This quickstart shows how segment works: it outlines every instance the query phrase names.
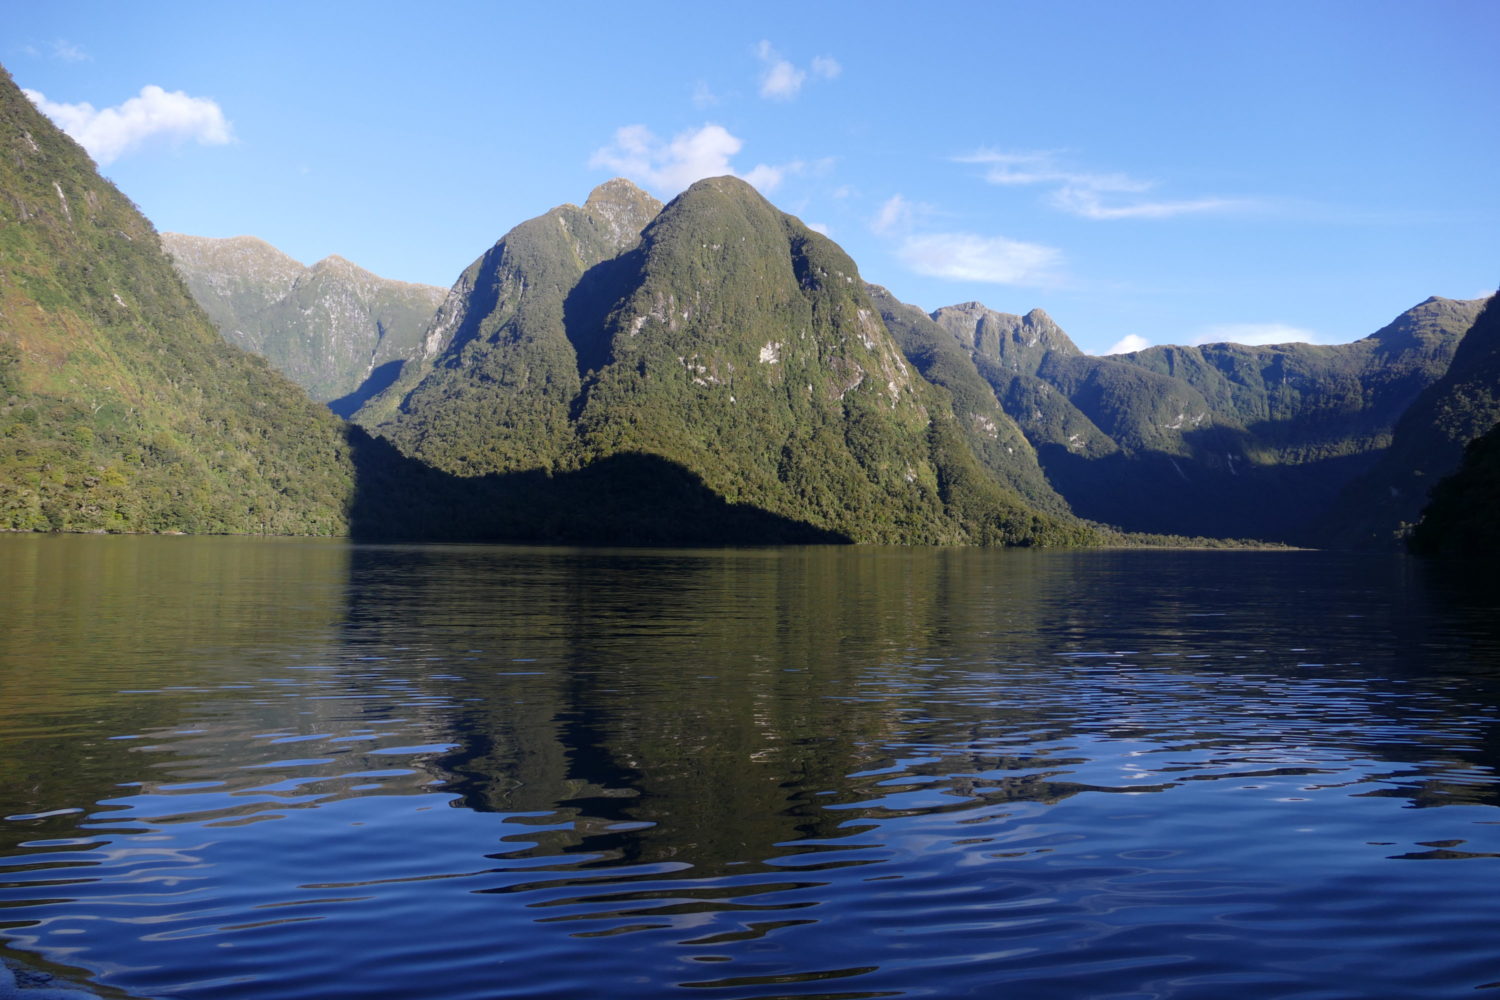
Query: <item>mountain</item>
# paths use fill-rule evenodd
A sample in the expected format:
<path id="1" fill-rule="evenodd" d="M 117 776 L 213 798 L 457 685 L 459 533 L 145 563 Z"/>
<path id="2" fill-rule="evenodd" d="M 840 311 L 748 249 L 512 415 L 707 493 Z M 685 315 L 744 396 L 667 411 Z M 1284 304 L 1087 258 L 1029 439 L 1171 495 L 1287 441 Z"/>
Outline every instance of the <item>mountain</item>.
<path id="1" fill-rule="evenodd" d="M 1433 488 L 1430 501 L 1410 538 L 1410 550 L 1420 555 L 1457 557 L 1484 563 L 1492 588 L 1494 559 L 1500 558 L 1500 519 L 1495 515 L 1500 509 L 1500 424 L 1467 445 L 1460 467 Z"/>
<path id="2" fill-rule="evenodd" d="M 342 416 L 348 416 L 373 394 L 393 381 L 404 362 L 416 352 L 420 335 L 447 293 L 442 288 L 383 279 L 335 255 L 306 267 L 260 239 L 244 236 L 220 239 L 165 233 L 160 238 L 193 296 L 229 342 L 266 358 L 274 367 L 304 387 L 315 400 L 327 403 Z"/>
<path id="3" fill-rule="evenodd" d="M 395 384 L 366 404 L 355 419 L 366 426 L 381 424 L 381 432 L 406 453 L 447 471 L 464 476 L 554 467 L 573 434 L 570 411 L 582 388 L 581 356 L 572 339 L 585 344 L 584 356 L 597 352 L 604 315 L 594 298 L 608 294 L 608 269 L 594 270 L 639 244 L 641 230 L 659 213 L 661 204 L 625 181 L 612 181 L 595 190 L 582 208 L 566 204 L 515 227 L 462 273 L 421 338 L 422 349 Z"/>
<path id="4" fill-rule="evenodd" d="M 1480 304 L 1433 298 L 1420 304 L 1377 333 L 1351 344 L 1331 346 L 1296 344 L 1255 347 L 1232 344 L 1156 348 L 1110 357 L 1088 357 L 1041 309 L 1019 317 L 972 303 L 938 309 L 931 317 L 965 350 L 1003 408 L 1025 432 L 1050 483 L 1080 516 L 1132 530 L 1174 535 L 1235 536 L 1318 544 L 1332 536 L 1316 522 L 1353 478 L 1369 470 L 1388 445 L 1396 422 L 1422 391 L 1441 377 Z"/>
<path id="5" fill-rule="evenodd" d="M 596 188 L 582 208 L 567 204 L 516 227 L 465 272 L 427 330 L 422 353 L 395 384 L 367 404 L 355 418 L 407 454 L 460 477 L 576 477 L 612 464 L 638 471 L 659 462 L 692 478 L 721 500 L 856 541 L 894 543 L 1039 543 L 1084 540 L 1092 535 L 1067 516 L 1037 512 L 974 456 L 949 391 L 924 379 L 902 355 L 854 264 L 833 242 L 779 211 L 741 180 L 726 177 L 700 181 L 663 208 L 623 179 Z M 604 509 L 645 504 L 659 475 L 597 479 L 594 503 Z"/>
<path id="6" fill-rule="evenodd" d="M 909 361 L 928 381 L 947 390 L 958 425 L 971 449 L 987 469 L 1037 508 L 1061 515 L 1071 515 L 1070 508 L 1048 481 L 1038 461 L 1036 451 L 1014 419 L 1005 411 L 975 362 L 949 332 L 916 307 L 899 302 L 882 286 L 866 285 L 871 298 L 879 310 L 884 323 Z"/>
<path id="7" fill-rule="evenodd" d="M 1460 345 L 1446 374 L 1422 393 L 1397 424 L 1391 446 L 1372 472 L 1349 487 L 1339 513 L 1347 515 L 1341 538 L 1352 545 L 1389 539 L 1389 525 L 1415 523 L 1423 504 L 1430 498 L 1411 543 L 1416 551 L 1500 555 L 1500 429 L 1500 296 L 1492 296 Z"/>
<path id="8" fill-rule="evenodd" d="M 5 72 L 0 69 L 0 530 L 244 532 L 324 534 L 345 532 L 354 471 L 342 423 L 261 360 L 227 344 L 189 295 L 146 218 L 96 171 L 88 155 L 35 109 Z"/>
<path id="9" fill-rule="evenodd" d="M 514 228 L 466 270 L 433 312 L 439 291 L 385 282 L 336 257 L 306 268 L 258 240 L 169 237 L 180 268 L 227 332 L 216 333 L 146 221 L 5 77 L 0 82 L 0 529 L 333 533 L 386 537 L 651 544 L 809 543 L 1062 544 L 1118 539 L 1077 517 L 1140 532 L 1351 544 L 1386 541 L 1415 516 L 1429 485 L 1457 465 L 1463 445 L 1500 421 L 1500 334 L 1478 304 L 1430 298 L 1372 336 L 1348 345 L 1162 347 L 1104 359 L 1083 354 L 1044 311 L 1010 315 L 970 302 L 927 314 L 864 282 L 844 251 L 731 176 L 700 181 L 665 207 L 622 179 Z M 1494 444 L 1480 442 L 1464 472 L 1434 497 L 1430 531 L 1467 519 L 1451 496 L 1483 496 Z M 226 335 L 268 354 L 359 424 L 341 422 L 263 360 L 226 342 Z"/>

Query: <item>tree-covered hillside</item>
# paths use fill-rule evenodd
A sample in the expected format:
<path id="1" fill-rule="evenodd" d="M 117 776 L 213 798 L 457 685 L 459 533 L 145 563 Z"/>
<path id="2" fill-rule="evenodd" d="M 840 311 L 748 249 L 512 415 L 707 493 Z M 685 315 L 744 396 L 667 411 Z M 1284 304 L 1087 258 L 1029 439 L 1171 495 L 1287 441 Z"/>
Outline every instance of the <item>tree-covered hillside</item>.
<path id="1" fill-rule="evenodd" d="M 341 423 L 260 359 L 227 345 L 189 295 L 162 249 L 155 231 L 128 200 L 98 175 L 88 155 L 35 109 L 9 77 L 0 70 L 0 528 L 16 530 L 340 533 L 346 530 L 353 470 Z"/>
<path id="2" fill-rule="evenodd" d="M 567 476 L 622 456 L 648 456 L 689 472 L 718 498 L 858 541 L 1033 544 L 1083 540 L 1093 536 L 1065 514 L 1040 514 L 975 458 L 947 391 L 928 382 L 901 356 L 852 261 L 834 244 L 770 205 L 748 185 L 730 177 L 699 181 L 660 212 L 635 187 L 617 179 L 596 190 L 582 209 L 567 205 L 517 227 L 466 272 L 426 337 L 431 353 L 413 373 L 366 407 L 358 417 L 406 453 L 460 476 L 540 472 Z"/>
<path id="3" fill-rule="evenodd" d="M 1432 490 L 1430 502 L 1410 538 L 1410 550 L 1423 555 L 1456 556 L 1485 563 L 1493 574 L 1494 559 L 1500 558 L 1500 423 L 1468 444 L 1458 470 L 1438 483 Z"/>

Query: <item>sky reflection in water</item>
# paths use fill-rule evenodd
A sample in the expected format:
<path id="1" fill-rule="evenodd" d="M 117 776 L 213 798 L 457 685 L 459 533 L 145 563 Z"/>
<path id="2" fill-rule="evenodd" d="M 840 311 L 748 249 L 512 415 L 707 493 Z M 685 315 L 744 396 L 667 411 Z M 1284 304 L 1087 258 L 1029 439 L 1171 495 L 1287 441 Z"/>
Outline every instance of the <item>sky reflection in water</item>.
<path id="1" fill-rule="evenodd" d="M 1041 552 L 851 549 L 680 552 L 369 546 L 273 539 L 0 538 L 0 928 L 18 952 L 134 995 L 215 998 L 701 996 L 716 997 L 1448 997 L 1498 981 L 1496 722 L 1500 646 L 1494 597 L 1405 560 L 1296 553 Z"/>

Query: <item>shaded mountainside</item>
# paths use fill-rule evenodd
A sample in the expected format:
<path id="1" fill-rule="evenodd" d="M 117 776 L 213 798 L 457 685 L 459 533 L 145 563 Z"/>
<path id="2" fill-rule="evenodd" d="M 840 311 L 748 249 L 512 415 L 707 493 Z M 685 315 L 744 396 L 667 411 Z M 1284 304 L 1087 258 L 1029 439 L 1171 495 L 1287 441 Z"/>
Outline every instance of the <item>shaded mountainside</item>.
<path id="1" fill-rule="evenodd" d="M 1441 377 L 1481 304 L 1431 298 L 1380 331 L 1352 344 L 1329 346 L 1294 344 L 1254 347 L 1232 344 L 1151 348 L 1137 353 L 1104 357 L 1085 356 L 1040 309 L 1023 317 L 995 312 L 975 302 L 938 310 L 932 318 L 965 349 L 1003 407 L 1028 437 L 1049 480 L 1079 515 L 1129 530 L 1218 537 L 1240 536 L 1316 544 L 1329 540 L 1328 530 L 1311 527 L 1347 484 L 1370 468 L 1389 444 L 1396 422 L 1423 390 Z"/>
<path id="2" fill-rule="evenodd" d="M 426 334 L 423 358 L 356 417 L 409 455 L 461 476 L 586 476 L 602 462 L 655 462 L 685 471 L 721 499 L 856 541 L 1000 544 L 1081 541 L 1093 536 L 1069 518 L 1038 513 L 974 457 L 947 390 L 926 381 L 904 359 L 851 260 L 831 241 L 777 210 L 741 180 L 720 178 L 700 181 L 658 213 L 654 202 L 623 180 L 597 188 L 583 207 L 563 206 L 515 228 L 465 272 Z M 619 492 L 601 488 L 600 506 L 621 502 Z"/>
<path id="3" fill-rule="evenodd" d="M 165 233 L 160 238 L 192 294 L 229 342 L 266 358 L 276 369 L 303 386 L 312 397 L 346 417 L 372 395 L 393 381 L 404 362 L 417 353 L 420 337 L 447 292 L 442 288 L 383 279 L 335 255 L 306 267 L 260 239 L 245 236 L 220 239 Z"/>
<path id="4" fill-rule="evenodd" d="M 1431 495 L 1412 543 L 1416 551 L 1500 554 L 1500 296 L 1492 296 L 1460 346 L 1443 378 L 1422 393 L 1397 424 L 1392 445 L 1379 464 L 1365 477 L 1353 484 L 1341 502 L 1351 514 L 1343 528 L 1350 543 L 1367 542 L 1379 527 L 1418 520 L 1414 514 Z M 1351 509 L 1373 512 L 1374 518 L 1356 518 Z"/>
<path id="5" fill-rule="evenodd" d="M 228 345 L 193 301 L 161 248 L 156 232 L 127 199 L 98 175 L 86 153 L 37 111 L 4 72 L 0 70 L 0 528 L 15 530 L 344 533 L 354 473 L 342 424 L 260 359 Z"/>
<path id="6" fill-rule="evenodd" d="M 1457 471 L 1439 482 L 1432 490 L 1431 499 L 1410 539 L 1410 549 L 1418 554 L 1445 556 L 1484 561 L 1493 579 L 1493 560 L 1500 556 L 1500 423 L 1469 444 Z"/>

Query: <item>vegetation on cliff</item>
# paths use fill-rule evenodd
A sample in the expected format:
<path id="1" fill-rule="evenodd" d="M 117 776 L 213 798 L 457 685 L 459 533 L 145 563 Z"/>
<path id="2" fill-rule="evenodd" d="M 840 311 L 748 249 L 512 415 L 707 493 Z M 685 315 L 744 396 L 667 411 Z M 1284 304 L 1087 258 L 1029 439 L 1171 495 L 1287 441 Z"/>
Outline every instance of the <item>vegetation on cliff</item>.
<path id="1" fill-rule="evenodd" d="M 356 417 L 408 454 L 457 475 L 574 474 L 617 456 L 650 456 L 688 471 L 721 498 L 860 542 L 1040 544 L 1089 540 L 1093 533 L 1063 513 L 1038 513 L 973 455 L 948 390 L 928 382 L 904 359 L 851 260 L 833 242 L 774 208 L 748 185 L 731 177 L 700 181 L 660 212 L 628 182 L 615 180 L 595 191 L 582 210 L 568 205 L 517 227 L 467 271 L 427 334 L 428 358 Z"/>
<path id="2" fill-rule="evenodd" d="M 344 533 L 353 470 L 341 423 L 260 359 L 227 345 L 189 295 L 161 248 L 156 232 L 131 203 L 97 173 L 87 154 L 36 110 L 10 79 L 0 70 L 0 463 L 0 528 L 15 530 Z"/>

